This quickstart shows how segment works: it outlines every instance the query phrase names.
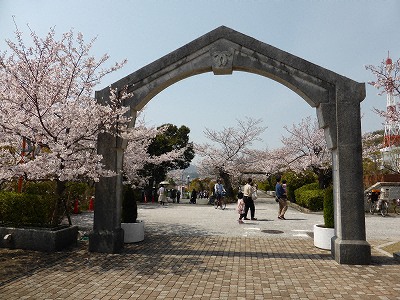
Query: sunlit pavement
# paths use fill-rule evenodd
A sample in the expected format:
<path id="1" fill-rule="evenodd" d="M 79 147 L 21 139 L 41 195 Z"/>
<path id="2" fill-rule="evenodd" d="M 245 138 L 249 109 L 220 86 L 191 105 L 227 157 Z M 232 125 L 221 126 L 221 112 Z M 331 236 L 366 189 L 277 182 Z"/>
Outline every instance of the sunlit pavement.
<path id="1" fill-rule="evenodd" d="M 8 281 L 0 287 L 0 299 L 339 299 L 400 299 L 400 266 L 390 255 L 379 250 L 380 245 L 400 240 L 399 226 L 400 216 L 385 218 L 378 216 L 366 216 L 367 238 L 372 247 L 372 264 L 367 266 L 338 265 L 330 256 L 330 252 L 313 247 L 312 225 L 323 222 L 322 214 L 305 214 L 289 207 L 285 221 L 277 219 L 277 204 L 271 199 L 259 199 L 256 203 L 256 220 L 238 224 L 235 204 L 229 204 L 226 210 L 215 209 L 211 206 L 185 203 L 161 206 L 155 203 L 139 205 L 139 219 L 145 221 L 146 235 L 142 243 L 126 245 L 121 254 L 88 253 L 85 235 L 92 225 L 93 212 L 74 216 L 73 221 L 80 226 L 83 237 L 79 245 L 53 262 Z"/>

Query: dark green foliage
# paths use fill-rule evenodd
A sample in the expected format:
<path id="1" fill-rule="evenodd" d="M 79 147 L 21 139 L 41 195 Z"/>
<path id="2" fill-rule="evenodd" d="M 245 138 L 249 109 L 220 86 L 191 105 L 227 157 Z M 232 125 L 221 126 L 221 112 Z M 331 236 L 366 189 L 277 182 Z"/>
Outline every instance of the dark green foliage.
<path id="1" fill-rule="evenodd" d="M 317 176 L 311 171 L 306 171 L 302 173 L 298 173 L 291 171 L 287 172 L 285 172 L 281 179 L 286 179 L 287 183 L 287 190 L 288 200 L 292 201 L 297 203 L 297 199 L 295 194 L 295 190 L 307 184 L 317 182 Z"/>
<path id="2" fill-rule="evenodd" d="M 1 193 L 0 214 L 0 222 L 4 224 L 9 224 L 15 226 L 49 227 L 59 225 L 66 213 L 66 209 L 72 209 L 72 201 L 76 199 L 83 200 L 87 197 L 84 197 L 91 192 L 90 186 L 86 183 L 82 183 L 70 182 L 62 185 L 66 187 L 63 195 L 67 202 L 65 206 L 61 201 L 58 192 L 58 182 L 54 181 L 26 181 L 24 184 L 23 193 L 8 192 L 4 191 Z"/>
<path id="3" fill-rule="evenodd" d="M 258 189 L 265 191 L 275 190 L 275 186 L 271 186 L 273 185 L 269 182 L 271 181 L 267 179 L 267 180 L 257 182 L 258 186 Z"/>
<path id="4" fill-rule="evenodd" d="M 310 183 L 312 184 L 305 185 L 297 189 L 296 189 L 295 193 L 296 197 L 296 203 L 301 206 L 309 209 L 313 211 L 319 211 L 323 209 L 324 190 L 320 190 L 319 188 L 319 184 L 317 183 Z"/>
<path id="5" fill-rule="evenodd" d="M 302 186 L 299 188 L 295 190 L 295 194 L 297 198 L 298 194 L 308 190 L 315 190 L 319 189 L 319 184 L 316 182 L 308 184 Z"/>
<path id="6" fill-rule="evenodd" d="M 304 192 L 310 191 L 319 190 L 319 186 L 318 182 L 314 182 L 314 183 L 307 184 L 302 186 L 294 191 L 295 196 L 296 200 L 296 204 L 297 204 L 303 207 L 307 208 L 311 210 L 308 197 L 310 196 L 310 193 L 306 193 Z M 323 199 L 322 201 L 323 197 L 321 203 L 321 208 L 319 209 L 322 209 Z"/>
<path id="7" fill-rule="evenodd" d="M 325 190 L 323 206 L 323 212 L 325 227 L 332 228 L 334 228 L 334 206 L 333 187 L 331 186 L 325 189 Z"/>
<path id="8" fill-rule="evenodd" d="M 24 194 L 12 192 L 0 192 L 0 221 L 2 224 L 16 226 L 32 226 L 45 227 L 51 225 L 53 213 L 55 207 L 56 199 L 55 195 L 44 195 Z"/>
<path id="9" fill-rule="evenodd" d="M 157 135 L 149 146 L 147 152 L 152 156 L 159 156 L 173 150 L 176 150 L 188 147 L 184 152 L 184 159 L 178 159 L 171 162 L 165 162 L 159 165 L 147 164 L 141 172 L 142 176 L 150 176 L 149 186 L 153 186 L 153 182 L 157 183 L 164 180 L 168 171 L 176 169 L 183 169 L 187 168 L 194 157 L 194 151 L 192 143 L 189 143 L 189 137 L 190 129 L 185 126 L 178 127 L 171 124 L 166 124 L 167 130 L 162 134 Z"/>
<path id="10" fill-rule="evenodd" d="M 29 194 L 40 195 L 54 202 L 53 210 L 52 215 L 52 226 L 56 226 L 60 224 L 66 212 L 66 207 L 61 203 L 60 190 L 60 181 L 27 181 L 24 189 L 24 193 Z M 61 186 L 66 186 L 63 182 Z"/>
<path id="11" fill-rule="evenodd" d="M 73 199 L 77 199 L 81 200 L 85 198 L 89 192 L 87 191 L 90 189 L 87 183 L 81 182 L 68 182 L 66 185 L 66 191 L 70 198 Z"/>
<path id="12" fill-rule="evenodd" d="M 138 211 L 137 213 L 137 204 L 134 190 L 129 186 L 124 186 L 123 195 L 122 208 L 122 212 L 121 221 L 124 223 L 136 223 Z"/>
<path id="13" fill-rule="evenodd" d="M 67 207 L 72 207 L 75 199 L 79 200 L 79 208 L 82 210 L 87 210 L 89 206 L 89 204 L 90 196 L 94 195 L 94 187 L 85 182 L 69 182 L 67 183 L 66 184 L 66 188 L 65 192 L 66 196 L 65 198 L 67 202 Z"/>
<path id="14" fill-rule="evenodd" d="M 56 193 L 56 182 L 54 181 L 38 181 L 40 182 L 27 181 L 25 185 L 24 192 L 28 194 L 43 195 L 55 195 Z"/>

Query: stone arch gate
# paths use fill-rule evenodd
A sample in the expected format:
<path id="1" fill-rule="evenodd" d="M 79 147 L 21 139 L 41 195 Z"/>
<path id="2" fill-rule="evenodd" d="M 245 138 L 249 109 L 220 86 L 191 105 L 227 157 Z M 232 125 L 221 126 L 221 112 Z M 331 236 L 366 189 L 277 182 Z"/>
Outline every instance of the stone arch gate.
<path id="1" fill-rule="evenodd" d="M 132 117 L 156 95 L 169 86 L 188 77 L 211 71 L 216 75 L 232 74 L 234 70 L 254 73 L 275 80 L 295 92 L 311 106 L 316 108 L 319 125 L 324 130 L 328 148 L 332 151 L 335 219 L 335 236 L 332 240 L 332 254 L 337 262 L 343 264 L 370 264 L 371 248 L 366 239 L 365 221 L 363 199 L 361 131 L 360 112 L 360 103 L 365 97 L 365 83 L 359 83 L 226 27 L 221 26 L 146 66 L 112 84 L 113 88 L 122 89 L 126 87 L 134 95 L 124 103 L 130 106 Z M 115 253 L 123 247 L 123 232 L 120 226 L 122 187 L 121 175 L 110 178 L 103 178 L 96 184 L 96 203 L 93 229 L 89 238 L 89 251 Z M 103 155 L 106 167 L 117 172 L 121 171 L 125 142 L 108 134 L 101 134 L 98 138 L 98 153 Z M 95 93 L 99 103 L 105 103 L 109 96 L 109 87 Z"/>

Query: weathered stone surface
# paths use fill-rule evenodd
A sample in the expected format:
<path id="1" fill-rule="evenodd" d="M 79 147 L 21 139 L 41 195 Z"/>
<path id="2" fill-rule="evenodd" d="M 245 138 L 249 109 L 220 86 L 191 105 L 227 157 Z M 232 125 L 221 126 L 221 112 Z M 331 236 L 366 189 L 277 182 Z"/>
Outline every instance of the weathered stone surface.
<path id="1" fill-rule="evenodd" d="M 0 248 L 21 249 L 51 252 L 61 250 L 69 246 L 76 244 L 78 233 L 78 227 L 76 226 L 56 229 L 36 228 L 24 228 L 4 227 L 0 227 Z"/>
<path id="2" fill-rule="evenodd" d="M 217 75 L 231 74 L 234 70 L 254 73 L 277 81 L 295 92 L 311 106 L 316 108 L 320 127 L 324 129 L 328 147 L 332 150 L 334 187 L 335 213 L 337 244 L 334 253 L 336 260 L 341 263 L 369 263 L 370 249 L 365 239 L 365 224 L 363 206 L 363 195 L 361 139 L 360 103 L 365 97 L 365 83 L 359 83 L 286 52 L 229 28 L 221 26 L 112 84 L 112 87 L 120 89 L 126 87 L 133 96 L 125 102 L 135 111 L 142 109 L 154 96 L 169 86 L 185 78 L 207 72 L 213 72 Z M 120 186 L 120 177 L 113 183 L 108 180 L 101 180 L 97 186 L 102 192 L 96 193 L 96 206 L 94 231 L 104 230 L 112 232 L 119 226 Z M 106 158 L 106 165 L 117 172 L 121 169 L 123 156 L 118 141 L 108 141 L 98 138 L 100 151 Z M 96 93 L 99 102 L 103 102 L 108 92 L 108 87 Z M 112 214 L 112 220 L 105 219 Z M 96 251 L 94 244 L 91 251 Z M 109 187 L 109 192 L 103 193 Z M 356 258 L 355 253 L 359 254 Z"/>

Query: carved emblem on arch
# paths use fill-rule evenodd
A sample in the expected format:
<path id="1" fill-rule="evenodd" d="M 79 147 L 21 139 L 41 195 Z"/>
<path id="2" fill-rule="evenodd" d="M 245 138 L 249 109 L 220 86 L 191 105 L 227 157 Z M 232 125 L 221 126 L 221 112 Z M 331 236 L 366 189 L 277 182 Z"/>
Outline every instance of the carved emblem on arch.
<path id="1" fill-rule="evenodd" d="M 232 74 L 233 56 L 234 49 L 229 50 L 220 51 L 216 50 L 211 50 L 210 52 L 212 63 L 212 69 L 214 74 L 217 75 Z"/>

